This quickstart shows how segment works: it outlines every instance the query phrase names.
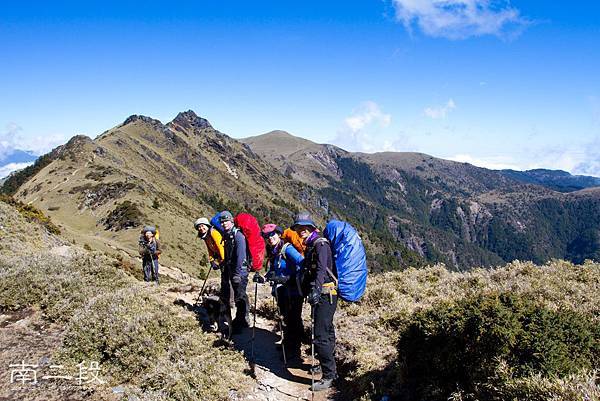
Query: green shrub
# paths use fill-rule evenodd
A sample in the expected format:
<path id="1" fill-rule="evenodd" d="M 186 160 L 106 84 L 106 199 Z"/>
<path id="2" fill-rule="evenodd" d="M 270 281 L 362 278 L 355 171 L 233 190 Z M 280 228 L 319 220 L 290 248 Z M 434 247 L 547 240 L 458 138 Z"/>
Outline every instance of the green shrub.
<path id="1" fill-rule="evenodd" d="M 126 200 L 116 206 L 107 216 L 103 221 L 106 230 L 116 230 L 114 231 L 140 226 L 145 216 L 144 214 L 135 203 Z"/>
<path id="2" fill-rule="evenodd" d="M 475 394 L 481 399 L 491 399 L 496 395 L 494 386 L 485 386 L 493 380 L 500 361 L 504 361 L 512 371 L 512 376 L 517 379 L 539 374 L 545 377 L 562 377 L 582 370 L 598 368 L 600 357 L 600 329 L 587 316 L 572 310 L 550 310 L 527 298 L 510 293 L 474 296 L 454 302 L 443 302 L 432 308 L 415 313 L 411 323 L 401 335 L 398 347 L 403 374 L 403 389 L 408 392 L 410 399 L 427 400 L 445 400 L 458 389 L 469 394 Z"/>
<path id="3" fill-rule="evenodd" d="M 126 285 L 129 281 L 126 276 L 109 265 L 110 261 L 103 257 L 70 250 L 71 256 L 67 258 L 47 252 L 25 255 L 18 257 L 0 259 L 0 308 L 4 309 L 15 310 L 34 305 L 39 306 L 49 320 L 68 321 L 73 313 L 91 298 L 100 292 L 114 290 Z"/>
<path id="4" fill-rule="evenodd" d="M 57 235 L 61 233 L 59 228 L 52 222 L 50 218 L 44 215 L 42 211 L 33 206 L 16 200 L 10 196 L 0 194 L 0 201 L 8 204 L 12 206 L 26 219 L 31 222 L 37 223 L 43 226 L 49 233 Z"/>
<path id="5" fill-rule="evenodd" d="M 75 365 L 82 360 L 98 361 L 108 382 L 116 384 L 126 382 L 136 386 L 132 393 L 155 395 L 160 399 L 175 400 L 226 399 L 230 390 L 247 390 L 249 380 L 243 373 L 247 366 L 240 353 L 213 345 L 217 337 L 203 333 L 194 319 L 178 317 L 176 309 L 159 302 L 141 286 L 99 295 L 78 312 L 68 324 L 61 361 L 68 365 Z"/>

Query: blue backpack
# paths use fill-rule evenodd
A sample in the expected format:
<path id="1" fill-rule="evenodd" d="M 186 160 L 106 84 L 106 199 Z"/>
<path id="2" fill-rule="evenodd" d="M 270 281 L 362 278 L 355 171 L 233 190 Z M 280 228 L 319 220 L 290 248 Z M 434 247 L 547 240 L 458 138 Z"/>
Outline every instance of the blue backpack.
<path id="1" fill-rule="evenodd" d="M 334 261 L 337 271 L 337 287 L 338 295 L 343 299 L 350 302 L 355 302 L 359 300 L 365 292 L 368 272 L 367 270 L 366 255 L 362 241 L 356 230 L 348 223 L 331 219 L 327 224 L 323 232 L 325 238 L 329 241 L 332 251 Z"/>
<path id="2" fill-rule="evenodd" d="M 219 233 L 224 234 L 224 230 L 225 231 L 219 219 L 220 213 L 221 212 L 218 212 L 211 218 L 210 223 L 211 225 L 219 231 Z"/>

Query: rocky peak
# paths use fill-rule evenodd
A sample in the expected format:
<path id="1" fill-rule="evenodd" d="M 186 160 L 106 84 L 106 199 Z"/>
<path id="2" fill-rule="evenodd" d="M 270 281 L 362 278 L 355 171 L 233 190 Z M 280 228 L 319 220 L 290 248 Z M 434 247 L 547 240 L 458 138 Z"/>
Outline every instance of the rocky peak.
<path id="1" fill-rule="evenodd" d="M 137 121 L 141 121 L 155 126 L 162 126 L 162 125 L 161 121 L 152 118 L 147 116 L 139 115 L 131 115 L 124 121 L 122 125 L 126 125 Z"/>
<path id="2" fill-rule="evenodd" d="M 184 112 L 180 112 L 170 124 L 175 124 L 184 128 L 193 128 L 197 129 L 212 128 L 211 124 L 207 120 L 203 118 L 198 116 L 193 110 L 189 110 Z"/>

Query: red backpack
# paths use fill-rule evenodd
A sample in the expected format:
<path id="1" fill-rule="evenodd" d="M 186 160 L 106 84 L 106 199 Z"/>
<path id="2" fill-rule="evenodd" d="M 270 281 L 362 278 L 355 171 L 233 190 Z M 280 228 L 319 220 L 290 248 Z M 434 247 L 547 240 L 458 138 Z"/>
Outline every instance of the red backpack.
<path id="1" fill-rule="evenodd" d="M 260 227 L 256 218 L 252 215 L 248 213 L 240 213 L 234 217 L 234 225 L 241 230 L 246 238 L 247 246 L 247 250 L 250 257 L 250 267 L 251 271 L 259 271 L 262 267 L 265 254 L 265 243 L 261 233 Z"/>

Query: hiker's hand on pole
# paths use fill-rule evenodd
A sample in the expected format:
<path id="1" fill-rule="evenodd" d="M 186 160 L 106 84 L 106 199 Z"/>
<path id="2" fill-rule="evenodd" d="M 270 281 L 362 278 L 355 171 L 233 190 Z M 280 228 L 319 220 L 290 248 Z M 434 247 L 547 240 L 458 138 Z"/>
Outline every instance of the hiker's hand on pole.
<path id="1" fill-rule="evenodd" d="M 320 291 L 316 290 L 318 289 L 313 288 L 309 294 L 307 298 L 307 300 L 311 306 L 315 306 L 319 303 L 321 295 Z"/>
<path id="2" fill-rule="evenodd" d="M 262 276 L 261 276 L 259 272 L 254 273 L 253 282 L 262 284 L 265 283 L 265 278 Z"/>
<path id="3" fill-rule="evenodd" d="M 220 268 L 219 264 L 215 261 L 211 261 L 211 265 L 210 263 L 212 269 L 215 270 L 219 270 Z"/>

